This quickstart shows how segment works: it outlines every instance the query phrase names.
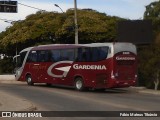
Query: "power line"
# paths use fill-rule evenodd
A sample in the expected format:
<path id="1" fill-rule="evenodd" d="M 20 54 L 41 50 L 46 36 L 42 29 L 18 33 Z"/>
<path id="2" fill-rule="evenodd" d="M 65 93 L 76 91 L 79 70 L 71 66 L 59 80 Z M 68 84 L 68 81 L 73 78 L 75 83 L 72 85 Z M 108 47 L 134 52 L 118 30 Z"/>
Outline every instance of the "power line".
<path id="1" fill-rule="evenodd" d="M 14 20 L 2 19 L 0 18 L 1 21 L 12 24 L 12 25 L 17 22 L 21 22 L 23 20 Z"/>
<path id="2" fill-rule="evenodd" d="M 17 4 L 24 6 L 35 9 L 42 11 L 47 11 L 45 10 L 31 6 L 20 3 Z"/>
<path id="3" fill-rule="evenodd" d="M 7 23 L 12 22 L 15 20 L 2 19 L 0 17 L 0 21 L 1 20 L 5 22 L 9 22 Z"/>
<path id="4" fill-rule="evenodd" d="M 5 21 L 11 21 L 13 20 L 1 19 L 0 17 L 0 20 Z"/>
<path id="5" fill-rule="evenodd" d="M 24 3 L 19 3 L 18 1 L 18 4 L 23 6 L 35 9 L 42 11 L 47 11 L 36 7 L 35 7 L 23 4 Z M 11 24 L 15 22 L 14 20 L 1 19 L 0 17 L 0 20 L 5 21 L 3 22 L 11 23 Z"/>

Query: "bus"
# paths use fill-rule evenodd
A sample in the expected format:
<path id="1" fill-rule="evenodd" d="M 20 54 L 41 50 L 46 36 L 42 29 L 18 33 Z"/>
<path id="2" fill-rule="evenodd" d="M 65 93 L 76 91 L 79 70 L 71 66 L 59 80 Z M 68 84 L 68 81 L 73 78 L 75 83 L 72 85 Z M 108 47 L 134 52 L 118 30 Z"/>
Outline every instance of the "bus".
<path id="1" fill-rule="evenodd" d="M 73 86 L 80 91 L 89 88 L 97 89 L 118 88 L 127 87 L 136 85 L 137 75 L 137 55 L 136 46 L 131 43 L 122 43 L 116 42 L 118 43 L 102 43 L 80 44 L 57 44 L 43 45 L 32 47 L 27 48 L 23 50 L 19 53 L 20 59 L 20 63 L 18 63 L 18 69 L 16 69 L 16 80 L 21 81 L 26 81 L 29 85 L 33 85 L 36 83 L 45 83 L 48 85 L 56 85 Z"/>

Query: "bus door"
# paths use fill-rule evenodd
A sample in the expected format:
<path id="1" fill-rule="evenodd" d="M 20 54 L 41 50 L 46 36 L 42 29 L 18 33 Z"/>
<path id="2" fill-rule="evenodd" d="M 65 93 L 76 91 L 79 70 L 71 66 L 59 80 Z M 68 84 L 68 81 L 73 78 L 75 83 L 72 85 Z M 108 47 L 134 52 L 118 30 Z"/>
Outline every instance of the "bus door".
<path id="1" fill-rule="evenodd" d="M 50 60 L 49 62 L 49 51 L 47 50 L 41 50 L 37 51 L 37 63 L 33 65 L 37 68 L 37 72 L 36 70 L 37 74 L 37 77 L 36 75 L 38 82 L 45 83 L 49 83 L 50 78 L 48 77 L 47 72 L 47 71 L 49 64 Z"/>
<path id="2" fill-rule="evenodd" d="M 29 53 L 25 67 L 26 72 L 25 70 L 25 72 L 31 74 L 31 76 L 33 80 L 33 82 L 37 82 L 38 81 L 39 69 L 40 63 L 37 61 L 38 55 L 37 51 L 33 51 L 35 50 L 31 51 L 29 52 L 31 53 Z"/>
<path id="3" fill-rule="evenodd" d="M 114 71 L 114 75 L 117 79 L 118 80 L 135 80 L 136 72 L 136 68 L 137 70 L 136 65 L 136 55 L 133 53 L 126 51 L 128 52 L 121 52 L 116 54 L 115 57 L 115 64 Z"/>

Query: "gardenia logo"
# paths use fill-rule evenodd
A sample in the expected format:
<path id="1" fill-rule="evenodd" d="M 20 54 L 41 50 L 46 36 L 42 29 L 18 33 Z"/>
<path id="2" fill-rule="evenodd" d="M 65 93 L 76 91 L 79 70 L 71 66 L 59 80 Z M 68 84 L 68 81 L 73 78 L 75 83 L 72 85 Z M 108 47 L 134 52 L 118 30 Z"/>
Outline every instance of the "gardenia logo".
<path id="1" fill-rule="evenodd" d="M 135 57 L 116 57 L 116 60 L 135 60 Z"/>
<path id="2" fill-rule="evenodd" d="M 73 67 L 75 69 L 85 69 L 98 70 L 106 70 L 107 69 L 105 65 L 82 65 L 74 64 Z"/>

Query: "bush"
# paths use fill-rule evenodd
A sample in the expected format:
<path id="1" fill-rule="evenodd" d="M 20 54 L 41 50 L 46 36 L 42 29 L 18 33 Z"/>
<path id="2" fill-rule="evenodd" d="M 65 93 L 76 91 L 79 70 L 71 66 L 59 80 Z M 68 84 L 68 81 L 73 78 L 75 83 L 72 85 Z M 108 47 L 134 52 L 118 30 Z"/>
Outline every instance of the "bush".
<path id="1" fill-rule="evenodd" d="M 14 66 L 12 61 L 12 57 L 4 57 L 4 59 L 0 60 L 0 74 L 9 74 L 13 73 Z"/>

